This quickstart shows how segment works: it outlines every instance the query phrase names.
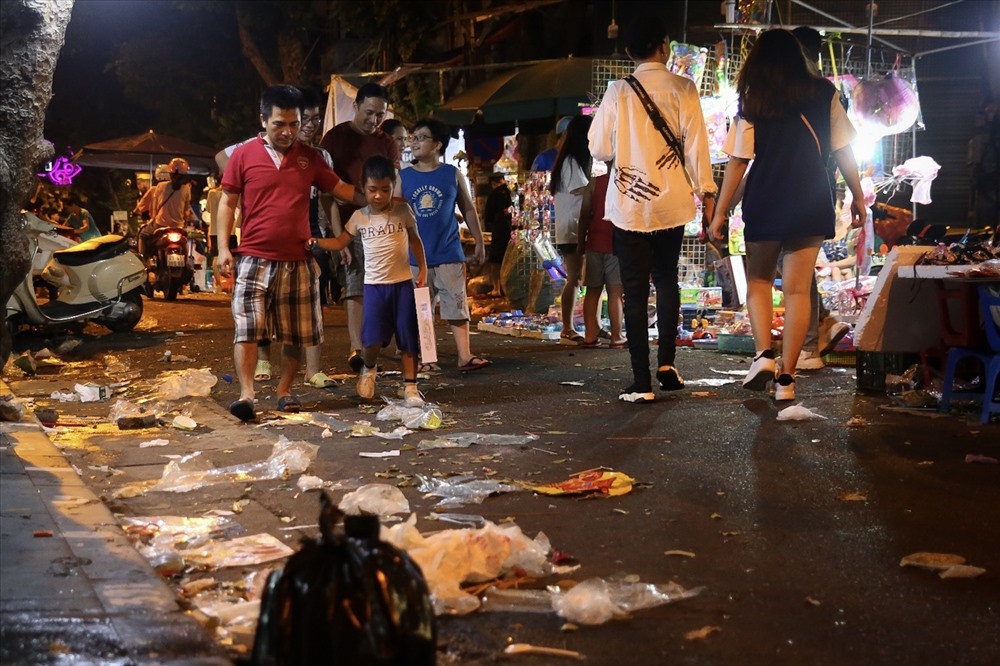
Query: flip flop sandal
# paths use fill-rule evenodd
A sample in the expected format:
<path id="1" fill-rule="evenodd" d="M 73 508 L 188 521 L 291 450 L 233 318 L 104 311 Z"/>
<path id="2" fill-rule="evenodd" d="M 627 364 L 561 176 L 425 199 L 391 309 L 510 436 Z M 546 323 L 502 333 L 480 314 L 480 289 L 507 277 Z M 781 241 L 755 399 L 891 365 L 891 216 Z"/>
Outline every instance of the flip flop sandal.
<path id="1" fill-rule="evenodd" d="M 418 368 L 418 373 L 441 372 L 441 367 L 436 363 L 427 363 L 421 364 Z"/>
<path id="2" fill-rule="evenodd" d="M 459 371 L 463 373 L 479 370 L 490 366 L 494 363 L 487 359 L 478 356 L 474 356 L 465 364 L 458 367 Z"/>
<path id="3" fill-rule="evenodd" d="M 575 331 L 565 331 L 560 334 L 560 338 L 566 340 L 579 344 L 584 342 L 584 338 L 581 334 L 574 330 Z"/>
<path id="4" fill-rule="evenodd" d="M 322 372 L 320 372 L 315 374 L 304 383 L 309 386 L 316 388 L 330 388 L 336 386 L 337 382 Z"/>
<path id="5" fill-rule="evenodd" d="M 256 417 L 254 406 L 252 401 L 248 400 L 238 400 L 229 405 L 229 412 L 235 417 L 244 422 L 252 420 Z"/>
<path id="6" fill-rule="evenodd" d="M 582 348 L 601 348 L 602 344 L 600 339 L 596 339 L 592 341 L 583 341 L 578 345 Z"/>
<path id="7" fill-rule="evenodd" d="M 598 337 L 604 339 L 610 340 L 612 336 L 611 337 L 611 332 L 607 329 L 601 328 L 598 332 Z"/>
<path id="8" fill-rule="evenodd" d="M 277 406 L 279 411 L 287 413 L 298 413 L 301 409 L 301 404 L 295 397 L 288 395 L 290 396 L 283 396 L 278 398 Z"/>
<path id="9" fill-rule="evenodd" d="M 628 340 L 621 340 L 615 341 L 613 340 L 609 345 L 609 349 L 626 349 L 628 346 Z"/>

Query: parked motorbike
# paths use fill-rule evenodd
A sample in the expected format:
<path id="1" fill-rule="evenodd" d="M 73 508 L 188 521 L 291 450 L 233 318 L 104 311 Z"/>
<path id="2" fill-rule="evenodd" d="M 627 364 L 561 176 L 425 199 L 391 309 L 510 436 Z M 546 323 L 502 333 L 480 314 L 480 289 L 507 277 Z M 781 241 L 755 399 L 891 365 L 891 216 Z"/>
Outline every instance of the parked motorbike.
<path id="1" fill-rule="evenodd" d="M 193 277 L 194 262 L 186 231 L 181 228 L 159 227 L 153 233 L 152 248 L 150 256 L 146 258 L 147 278 L 146 292 L 149 297 L 153 296 L 154 291 L 162 291 L 167 301 L 175 300 L 184 286 L 190 283 Z"/>
<path id="2" fill-rule="evenodd" d="M 58 297 L 45 303 L 39 303 L 33 283 L 34 271 L 29 270 L 6 304 L 6 320 L 9 332 L 14 335 L 25 325 L 49 328 L 76 326 L 94 321 L 114 331 L 132 330 L 142 318 L 143 306 L 141 294 L 145 271 L 141 260 L 131 249 L 128 239 L 115 235 L 105 235 L 68 248 L 55 250 L 41 272 L 42 280 L 58 289 Z M 56 243 L 55 225 L 24 211 L 21 223 L 29 241 L 29 252 L 34 265 L 36 257 Z"/>

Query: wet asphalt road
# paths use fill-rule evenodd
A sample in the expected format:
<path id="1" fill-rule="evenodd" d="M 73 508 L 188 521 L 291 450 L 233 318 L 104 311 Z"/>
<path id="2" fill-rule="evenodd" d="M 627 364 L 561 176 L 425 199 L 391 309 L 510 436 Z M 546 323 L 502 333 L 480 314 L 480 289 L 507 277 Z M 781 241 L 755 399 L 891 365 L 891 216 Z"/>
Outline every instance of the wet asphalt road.
<path id="1" fill-rule="evenodd" d="M 578 471 L 603 466 L 629 474 L 639 482 L 631 493 L 615 498 L 548 497 L 528 492 L 507 493 L 458 510 L 498 522 L 511 519 L 531 538 L 541 531 L 581 569 L 537 583 L 631 576 L 643 581 L 704 588 L 699 597 L 636 613 L 629 619 L 569 630 L 555 614 L 485 613 L 440 618 L 440 663 L 487 664 L 510 660 L 500 654 L 511 641 L 576 650 L 594 664 L 994 664 L 1000 655 L 1000 465 L 964 462 L 967 453 L 1000 457 L 1000 424 L 983 425 L 959 415 L 945 418 L 890 412 L 882 396 L 856 395 L 854 369 L 827 368 L 799 379 L 799 403 L 827 418 L 800 422 L 777 422 L 777 409 L 767 395 L 746 392 L 736 383 L 660 395 L 652 405 L 618 404 L 617 390 L 628 383 L 628 351 L 581 350 L 549 342 L 485 334 L 473 336 L 473 350 L 495 361 L 491 369 L 458 374 L 450 336 L 439 326 L 438 343 L 443 371 L 420 383 L 427 399 L 441 405 L 449 430 L 538 435 L 529 446 L 407 451 L 391 459 L 360 459 L 359 452 L 398 448 L 399 443 L 372 438 L 322 438 L 312 425 L 238 426 L 223 412 L 238 390 L 222 380 L 209 399 L 186 402 L 196 420 L 210 425 L 189 434 L 165 429 L 126 433 L 105 427 L 74 427 L 52 438 L 116 514 L 193 516 L 242 503 L 237 519 L 250 534 L 265 530 L 294 545 L 298 533 L 282 528 L 316 523 L 316 498 L 283 481 L 223 484 L 183 493 L 149 493 L 114 499 L 121 487 L 161 477 L 165 455 L 201 451 L 217 468 L 266 458 L 279 433 L 321 445 L 310 472 L 331 482 L 401 484 L 423 532 L 449 527 L 424 519 L 435 503 L 412 488 L 413 474 L 465 474 L 535 483 L 559 481 Z M 100 378 L 105 354 L 120 354 L 147 380 L 169 367 L 159 360 L 168 349 L 222 375 L 232 374 L 229 302 L 201 294 L 169 303 L 146 301 L 146 319 L 132 335 L 105 335 L 103 329 L 87 330 L 60 380 L 8 381 L 18 395 L 44 396 L 73 378 Z M 330 390 L 300 388 L 305 409 L 336 413 L 344 421 L 374 420 L 348 383 Z M 987 572 L 971 580 L 941 580 L 934 572 L 898 566 L 901 557 L 917 551 L 956 553 Z M 681 350 L 677 365 L 689 382 L 747 368 L 747 358 L 702 350 Z M 329 374 L 346 372 L 347 337 L 341 309 L 329 308 L 323 364 Z M 107 403 L 55 404 L 63 419 L 107 413 Z M 234 585 L 260 566 L 197 573 Z M 273 380 L 258 390 L 261 416 L 274 409 Z M 60 341 L 30 334 L 19 343 L 37 348 Z M 149 394 L 151 383 L 138 381 L 127 395 L 135 400 Z M 168 447 L 138 449 L 137 441 L 168 437 Z M 378 390 L 394 397 L 399 382 L 382 376 Z M 519 657 L 526 664 L 562 663 L 555 657 Z M 235 635 L 229 654 L 237 657 L 248 636 Z M 714 626 L 705 639 L 687 639 L 688 632 Z M 397 370 L 398 363 L 386 358 L 382 369 Z M 672 550 L 686 551 L 694 557 L 664 554 Z M 428 436 L 411 434 L 404 445 Z M 846 427 L 855 416 L 863 425 Z"/>

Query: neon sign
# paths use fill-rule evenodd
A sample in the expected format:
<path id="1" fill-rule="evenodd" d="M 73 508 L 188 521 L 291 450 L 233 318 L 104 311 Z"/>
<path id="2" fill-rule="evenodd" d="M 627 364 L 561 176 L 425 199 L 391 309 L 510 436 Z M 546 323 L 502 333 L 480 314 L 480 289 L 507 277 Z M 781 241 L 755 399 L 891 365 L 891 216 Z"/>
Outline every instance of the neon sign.
<path id="1" fill-rule="evenodd" d="M 39 177 L 48 178 L 55 186 L 67 186 L 72 184 L 72 180 L 83 170 L 80 166 L 72 162 L 65 155 L 57 158 L 45 172 L 36 174 Z"/>

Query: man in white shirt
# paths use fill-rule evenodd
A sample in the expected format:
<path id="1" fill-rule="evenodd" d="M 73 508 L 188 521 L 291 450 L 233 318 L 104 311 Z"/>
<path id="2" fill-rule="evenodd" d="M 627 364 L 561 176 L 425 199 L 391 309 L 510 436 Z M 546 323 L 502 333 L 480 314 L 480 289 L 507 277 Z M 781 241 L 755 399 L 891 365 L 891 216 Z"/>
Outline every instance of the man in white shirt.
<path id="1" fill-rule="evenodd" d="M 706 130 L 697 89 L 692 81 L 670 73 L 666 67 L 669 51 L 666 28 L 659 18 L 639 17 L 626 31 L 626 52 L 637 65 L 633 73 L 675 137 L 679 153 L 655 126 L 638 94 L 626 80 L 611 81 L 594 118 L 589 134 L 590 148 L 595 160 L 615 161 L 606 201 L 606 216 L 614 225 L 614 253 L 619 259 L 625 298 L 624 317 L 627 331 L 634 382 L 619 394 L 620 401 L 642 403 L 654 401 L 650 378 L 647 308 L 650 277 L 656 289 L 658 339 L 656 376 L 663 391 L 683 389 L 683 380 L 674 366 L 676 330 L 680 308 L 677 270 L 684 225 L 696 216 L 695 193 L 703 199 L 703 217 L 711 219 L 717 187 L 712 177 Z"/>

